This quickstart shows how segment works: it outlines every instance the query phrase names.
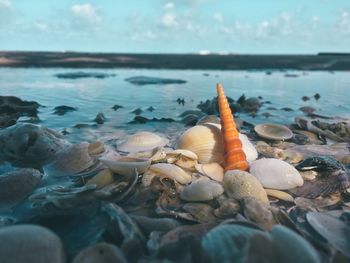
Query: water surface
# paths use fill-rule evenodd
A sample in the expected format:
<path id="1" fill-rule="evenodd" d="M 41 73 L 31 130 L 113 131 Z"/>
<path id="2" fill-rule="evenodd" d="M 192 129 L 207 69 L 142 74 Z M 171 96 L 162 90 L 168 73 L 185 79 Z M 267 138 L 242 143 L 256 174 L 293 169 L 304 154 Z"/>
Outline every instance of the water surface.
<path id="1" fill-rule="evenodd" d="M 235 99 L 244 93 L 246 97 L 261 96 L 263 100 L 272 102 L 263 106 L 259 113 L 268 112 L 273 115 L 267 119 L 259 114 L 254 118 L 245 114 L 240 114 L 241 118 L 255 124 L 264 122 L 285 123 L 291 123 L 296 115 L 302 114 L 298 109 L 303 106 L 314 106 L 320 114 L 350 117 L 350 100 L 349 96 L 350 76 L 349 72 L 314 72 L 289 71 L 288 74 L 296 74 L 298 77 L 286 77 L 286 71 L 273 71 L 271 75 L 263 71 L 212 71 L 190 70 L 151 70 L 129 69 L 72 69 L 50 68 L 46 69 L 30 68 L 0 68 L 0 95 L 10 95 L 19 97 L 25 100 L 35 100 L 45 107 L 40 108 L 39 116 L 43 125 L 59 130 L 68 129 L 71 133 L 70 137 L 78 140 L 89 139 L 113 132 L 119 136 L 139 130 L 149 130 L 161 132 L 171 136 L 178 133 L 184 128 L 181 123 L 127 124 L 136 116 L 130 112 L 139 107 L 145 110 L 141 115 L 146 117 L 169 118 L 180 120 L 179 116 L 184 110 L 195 109 L 199 102 L 213 98 L 216 94 L 215 84 L 219 82 L 223 84 L 226 94 Z M 187 84 L 153 85 L 137 86 L 125 81 L 126 78 L 139 75 L 155 77 L 173 78 L 186 80 Z M 77 71 L 108 73 L 116 76 L 103 79 L 86 78 L 82 79 L 58 79 L 55 74 Z M 104 124 L 92 129 L 72 129 L 74 125 L 80 123 L 93 124 L 93 120 L 98 112 L 104 113 L 108 120 Z M 63 116 L 53 115 L 53 108 L 60 105 L 65 105 L 77 107 L 78 111 L 70 112 Z M 280 110 L 267 110 L 268 107 L 282 108 L 287 107 L 294 109 L 293 113 Z M 176 101 L 178 97 L 185 98 L 185 106 L 178 105 Z M 116 104 L 123 105 L 121 109 L 114 111 L 111 107 Z M 319 93 L 322 97 L 317 102 L 313 97 L 314 93 Z M 310 96 L 311 100 L 304 102 L 301 96 Z M 145 111 L 149 106 L 156 108 L 154 112 Z"/>

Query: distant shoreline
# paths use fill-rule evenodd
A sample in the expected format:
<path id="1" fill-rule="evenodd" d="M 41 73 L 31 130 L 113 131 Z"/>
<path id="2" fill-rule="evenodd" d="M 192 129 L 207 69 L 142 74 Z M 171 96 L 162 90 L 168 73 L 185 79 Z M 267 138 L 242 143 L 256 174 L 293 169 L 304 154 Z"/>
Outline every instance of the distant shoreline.
<path id="1" fill-rule="evenodd" d="M 350 54 L 344 53 L 322 53 L 315 55 L 233 55 L 227 55 L 211 54 L 207 55 L 189 54 L 131 54 L 109 53 L 91 53 L 69 52 L 28 52 L 0 51 L 0 67 L 28 67 L 49 68 L 53 67 L 70 68 L 128 68 L 161 69 L 190 69 L 213 70 L 285 70 L 290 69 L 303 70 L 350 71 Z"/>

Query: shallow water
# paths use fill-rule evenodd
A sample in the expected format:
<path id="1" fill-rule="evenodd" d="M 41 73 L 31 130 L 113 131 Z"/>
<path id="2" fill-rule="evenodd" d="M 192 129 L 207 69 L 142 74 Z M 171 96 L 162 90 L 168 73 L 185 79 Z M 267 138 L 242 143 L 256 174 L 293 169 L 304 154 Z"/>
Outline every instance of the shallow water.
<path id="1" fill-rule="evenodd" d="M 127 124 L 135 115 L 130 112 L 139 107 L 145 110 L 150 106 L 155 107 L 155 112 L 144 111 L 141 115 L 147 117 L 165 117 L 180 120 L 178 116 L 185 110 L 196 109 L 196 105 L 201 101 L 213 98 L 216 94 L 215 84 L 220 81 L 224 86 L 226 94 L 235 99 L 244 93 L 246 97 L 257 96 L 262 96 L 265 101 L 271 101 L 271 104 L 265 104 L 259 113 L 267 112 L 266 107 L 274 107 L 278 109 L 286 106 L 296 110 L 292 112 L 279 111 L 269 111 L 273 116 L 267 119 L 261 115 L 254 118 L 242 113 L 241 118 L 255 124 L 263 122 L 286 123 L 293 122 L 294 116 L 302 114 L 298 109 L 303 106 L 314 106 L 319 114 L 344 116 L 350 118 L 350 100 L 348 96 L 348 89 L 350 85 L 350 76 L 348 72 L 309 72 L 289 71 L 288 74 L 296 74 L 298 77 L 285 77 L 286 71 L 273 71 L 270 76 L 263 71 L 211 71 L 189 70 L 151 70 L 129 69 L 69 69 L 51 68 L 47 69 L 27 68 L 0 68 L 0 94 L 17 96 L 26 100 L 35 100 L 45 107 L 40 108 L 40 114 L 41 124 L 61 131 L 66 128 L 71 128 L 78 123 L 87 123 L 92 124 L 97 113 L 103 112 L 108 119 L 105 124 L 93 129 L 69 129 L 71 140 L 91 139 L 109 134 L 113 131 L 117 137 L 138 130 L 151 130 L 165 133 L 171 136 L 183 128 L 183 124 L 177 123 Z M 188 82 L 185 84 L 155 85 L 136 86 L 125 81 L 126 78 L 139 75 L 147 76 L 182 79 Z M 76 72 L 75 71 L 113 73 L 117 76 L 103 79 L 84 78 L 80 79 L 60 79 L 54 76 L 59 73 Z M 60 105 L 65 105 L 77 107 L 78 111 L 70 112 L 63 116 L 53 115 L 53 108 Z M 186 102 L 184 106 L 180 105 L 175 101 L 178 97 L 184 97 Z M 117 103 L 125 108 L 115 111 L 110 108 Z M 300 98 L 305 95 L 311 97 L 310 101 L 305 102 Z M 322 96 L 318 102 L 313 97 L 316 92 Z M 204 73 L 210 74 L 205 77 Z"/>
<path id="2" fill-rule="evenodd" d="M 9 95 L 36 101 L 42 105 L 39 115 L 42 125 L 61 131 L 67 129 L 70 133 L 66 138 L 72 142 L 87 140 L 91 141 L 98 139 L 103 141 L 124 139 L 126 134 L 141 130 L 149 130 L 164 133 L 174 141 L 185 128 L 180 122 L 170 123 L 127 124 L 136 116 L 130 112 L 139 107 L 145 110 L 150 106 L 156 108 L 154 112 L 143 111 L 142 116 L 153 118 L 173 118 L 180 121 L 179 115 L 186 110 L 194 110 L 199 102 L 216 96 L 216 82 L 222 82 L 227 95 L 236 99 L 244 93 L 247 97 L 262 96 L 264 101 L 271 101 L 271 104 L 264 104 L 256 118 L 241 113 L 240 118 L 255 124 L 269 122 L 289 124 L 294 121 L 294 117 L 303 113 L 297 109 L 303 106 L 311 106 L 316 108 L 319 114 L 338 116 L 350 118 L 350 100 L 348 96 L 348 88 L 350 84 L 350 75 L 346 72 L 288 72 L 298 77 L 285 77 L 286 72 L 273 72 L 270 76 L 262 71 L 199 71 L 122 69 L 112 70 L 40 69 L 14 69 L 0 68 L 0 95 Z M 115 243 L 114 238 L 108 241 L 109 236 L 100 238 L 111 218 L 103 203 L 103 209 L 99 210 L 100 201 L 93 196 L 91 192 L 80 192 L 78 197 L 74 195 L 64 197 L 65 190 L 84 191 L 73 187 L 70 177 L 52 178 L 46 174 L 30 199 L 25 199 L 11 209 L 0 211 L 0 226 L 20 222 L 30 222 L 48 227 L 60 236 L 65 246 L 65 251 L 69 260 L 84 248 L 102 240 Z M 185 79 L 187 84 L 136 86 L 125 81 L 126 78 L 139 75 L 168 78 Z M 57 79 L 54 74 L 76 71 L 112 73 L 117 76 L 103 79 Z M 62 116 L 53 115 L 54 107 L 60 105 L 77 107 L 78 111 L 70 112 Z M 98 112 L 103 112 L 107 119 L 104 125 L 94 125 L 93 120 Z M 289 107 L 295 111 L 269 110 L 273 116 L 267 119 L 260 114 L 267 112 L 268 107 L 282 108 Z M 0 163 L 0 174 L 16 169 L 7 163 Z M 142 207 L 151 214 L 147 203 L 158 199 L 146 196 L 147 202 L 142 199 Z M 136 216 L 138 207 L 135 202 L 139 198 L 135 197 L 134 201 L 130 201 L 128 213 L 132 214 L 131 206 L 135 205 Z M 177 97 L 184 97 L 186 101 L 184 106 L 178 105 L 176 101 Z M 91 128 L 73 128 L 77 123 L 89 124 Z M 125 108 L 115 111 L 110 108 L 117 103 Z M 114 231 L 116 225 L 113 221 L 113 235 L 124 232 L 118 229 Z M 316 92 L 322 96 L 318 102 L 313 97 Z M 301 96 L 308 96 L 312 99 L 304 103 Z M 118 224 L 122 228 L 127 222 L 119 223 L 129 217 L 125 216 Z M 126 245 L 124 250 L 138 251 Z M 61 206 L 56 207 L 55 203 L 57 196 Z M 130 233 L 126 229 L 126 235 L 138 236 Z M 296 221 L 305 223 L 299 217 Z M 51 196 L 50 191 L 57 192 Z M 118 216 L 123 216 L 119 210 Z M 129 236 L 123 240 L 129 240 Z M 132 236 L 131 242 L 135 242 Z M 281 209 L 287 208 L 282 205 Z M 184 256 L 175 251 L 178 255 Z"/>

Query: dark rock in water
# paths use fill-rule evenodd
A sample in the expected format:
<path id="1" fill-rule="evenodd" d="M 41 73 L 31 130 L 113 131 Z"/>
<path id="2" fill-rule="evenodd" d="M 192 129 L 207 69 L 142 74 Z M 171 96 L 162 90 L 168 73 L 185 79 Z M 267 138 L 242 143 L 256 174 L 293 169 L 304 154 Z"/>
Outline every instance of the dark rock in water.
<path id="1" fill-rule="evenodd" d="M 176 100 L 179 105 L 183 105 L 183 107 L 185 103 L 185 99 L 183 98 L 177 98 L 177 100 Z"/>
<path id="2" fill-rule="evenodd" d="M 154 107 L 150 106 L 151 107 L 147 108 L 147 111 L 153 112 L 155 109 Z"/>
<path id="3" fill-rule="evenodd" d="M 281 107 L 281 110 L 289 112 L 294 111 L 292 108 L 287 107 L 283 107 L 282 109 Z"/>
<path id="4" fill-rule="evenodd" d="M 302 99 L 303 101 L 307 101 L 310 100 L 310 97 L 306 96 L 303 96 Z"/>
<path id="5" fill-rule="evenodd" d="M 90 125 L 85 123 L 84 123 L 80 123 L 76 124 L 72 127 L 75 128 L 79 129 L 86 128 L 90 127 Z"/>
<path id="6" fill-rule="evenodd" d="M 171 118 L 153 118 L 149 120 L 152 122 L 175 122 L 175 120 Z"/>
<path id="7" fill-rule="evenodd" d="M 19 114 L 22 116 L 37 116 L 38 110 L 40 106 L 40 104 L 34 101 L 25 101 L 13 96 L 0 96 L 0 114 L 10 115 L 15 114 Z"/>
<path id="8" fill-rule="evenodd" d="M 21 225 L 9 226 L 0 228 L 0 254 L 1 262 L 6 263 L 62 263 L 66 262 L 62 243 L 60 239 L 55 233 L 48 229 L 41 226 L 27 224 L 29 225 Z"/>
<path id="9" fill-rule="evenodd" d="M 319 100 L 321 96 L 319 95 L 321 94 L 317 93 L 314 95 L 315 100 Z"/>
<path id="10" fill-rule="evenodd" d="M 134 110 L 130 113 L 134 113 L 135 115 L 139 115 L 144 111 L 140 108 L 138 108 Z"/>
<path id="11" fill-rule="evenodd" d="M 64 135 L 68 135 L 71 133 L 66 129 L 64 129 L 60 132 Z"/>
<path id="12" fill-rule="evenodd" d="M 70 79 L 89 78 L 96 78 L 101 79 L 109 77 L 114 77 L 117 75 L 115 74 L 110 74 L 94 72 L 71 72 L 69 73 L 60 73 L 55 75 L 55 77 L 63 79 Z"/>
<path id="13" fill-rule="evenodd" d="M 133 84 L 142 86 L 143 85 L 157 85 L 176 84 L 182 84 L 187 83 L 187 81 L 179 79 L 158 78 L 156 77 L 138 76 L 133 76 L 135 77 L 131 77 L 124 80 Z"/>
<path id="14" fill-rule="evenodd" d="M 211 75 L 208 73 L 203 73 L 202 75 L 207 77 Z"/>
<path id="15" fill-rule="evenodd" d="M 20 116 L 20 113 L 15 113 L 13 114 L 8 115 L 6 114 L 0 114 L 0 128 L 8 127 L 13 125 L 16 124 L 16 123 Z"/>
<path id="16" fill-rule="evenodd" d="M 306 114 L 311 114 L 315 112 L 316 110 L 316 109 L 310 106 L 303 106 L 305 107 L 301 107 L 298 109 Z"/>
<path id="17" fill-rule="evenodd" d="M 277 108 L 273 107 L 267 107 L 266 110 L 277 110 Z"/>
<path id="18" fill-rule="evenodd" d="M 243 94 L 238 98 L 237 103 L 240 104 L 242 107 L 244 104 L 246 99 L 244 94 Z"/>
<path id="19" fill-rule="evenodd" d="M 142 124 L 146 123 L 150 121 L 151 120 L 147 118 L 142 116 L 135 116 L 133 120 L 133 121 L 128 122 L 131 124 L 136 123 Z"/>
<path id="20" fill-rule="evenodd" d="M 242 106 L 240 104 L 236 103 L 230 103 L 229 106 L 230 104 L 230 108 L 232 112 L 233 113 L 237 113 L 242 111 Z"/>
<path id="21" fill-rule="evenodd" d="M 63 135 L 55 131 L 39 125 L 24 123 L 22 124 L 17 124 L 1 131 L 0 136 L 0 160 L 4 160 L 16 166 L 25 167 L 39 168 L 53 160 L 58 152 L 70 145 L 70 143 L 63 139 Z"/>
<path id="22" fill-rule="evenodd" d="M 111 108 L 115 111 L 116 111 L 121 108 L 123 108 L 123 106 L 119 105 L 115 104 L 117 105 L 115 105 L 112 107 Z"/>
<path id="23" fill-rule="evenodd" d="M 32 192 L 40 182 L 43 176 L 39 171 L 34 169 L 29 168 L 25 168 L 10 172 L 0 175 L 0 210 L 10 208 L 18 203 L 23 200 L 32 193 Z"/>
<path id="24" fill-rule="evenodd" d="M 268 118 L 274 116 L 268 112 L 265 112 L 261 114 L 263 117 Z"/>
<path id="25" fill-rule="evenodd" d="M 150 119 L 142 116 L 135 116 L 133 120 L 127 123 L 132 124 L 144 124 L 150 122 L 175 122 L 175 120 L 171 118 L 154 118 Z"/>
<path id="26" fill-rule="evenodd" d="M 71 107 L 72 106 L 60 105 L 62 106 L 58 106 L 54 108 L 54 110 L 53 114 L 59 115 L 60 116 L 64 115 L 68 112 L 77 111 L 77 108 Z"/>
<path id="27" fill-rule="evenodd" d="M 244 111 L 249 112 L 257 112 L 261 106 L 261 102 L 259 98 L 255 97 L 251 97 L 251 98 L 246 99 L 243 106 Z"/>
<path id="28" fill-rule="evenodd" d="M 207 100 L 204 102 L 199 102 L 201 103 L 197 105 L 197 109 L 198 108 L 203 112 L 209 115 L 216 115 L 218 112 L 218 106 L 216 98 L 211 99 L 213 100 Z"/>
<path id="29" fill-rule="evenodd" d="M 21 122 L 36 124 L 38 124 L 42 121 L 38 118 L 40 117 L 30 117 L 26 119 L 21 119 Z"/>
<path id="30" fill-rule="evenodd" d="M 293 78 L 298 77 L 298 75 L 296 74 L 288 73 L 283 76 Z"/>
<path id="31" fill-rule="evenodd" d="M 208 115 L 217 115 L 219 111 L 217 101 L 217 97 L 215 97 L 210 100 L 206 100 L 205 102 L 201 101 L 200 102 L 196 107 Z M 230 104 L 234 103 L 234 101 L 232 98 L 228 97 L 227 98 L 227 99 Z"/>
<path id="32" fill-rule="evenodd" d="M 103 124 L 106 120 L 106 118 L 103 113 L 98 113 L 94 120 L 97 124 Z"/>
<path id="33" fill-rule="evenodd" d="M 189 114 L 185 116 L 184 116 L 182 120 L 180 121 L 186 126 L 193 126 L 197 124 L 195 123 L 197 123 L 199 119 L 198 115 L 193 114 Z"/>

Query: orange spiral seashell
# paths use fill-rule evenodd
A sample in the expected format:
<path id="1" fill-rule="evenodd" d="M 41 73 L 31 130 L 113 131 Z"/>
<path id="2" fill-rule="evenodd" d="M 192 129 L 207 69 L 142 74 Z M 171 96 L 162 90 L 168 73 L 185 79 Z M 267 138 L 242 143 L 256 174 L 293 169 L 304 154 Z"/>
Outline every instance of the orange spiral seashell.
<path id="1" fill-rule="evenodd" d="M 221 122 L 221 127 L 224 145 L 225 151 L 225 171 L 238 169 L 244 171 L 248 170 L 249 166 L 244 152 L 242 146 L 242 144 L 239 138 L 239 133 L 236 127 L 229 104 L 225 95 L 221 84 L 217 84 L 218 103 L 219 107 Z"/>

